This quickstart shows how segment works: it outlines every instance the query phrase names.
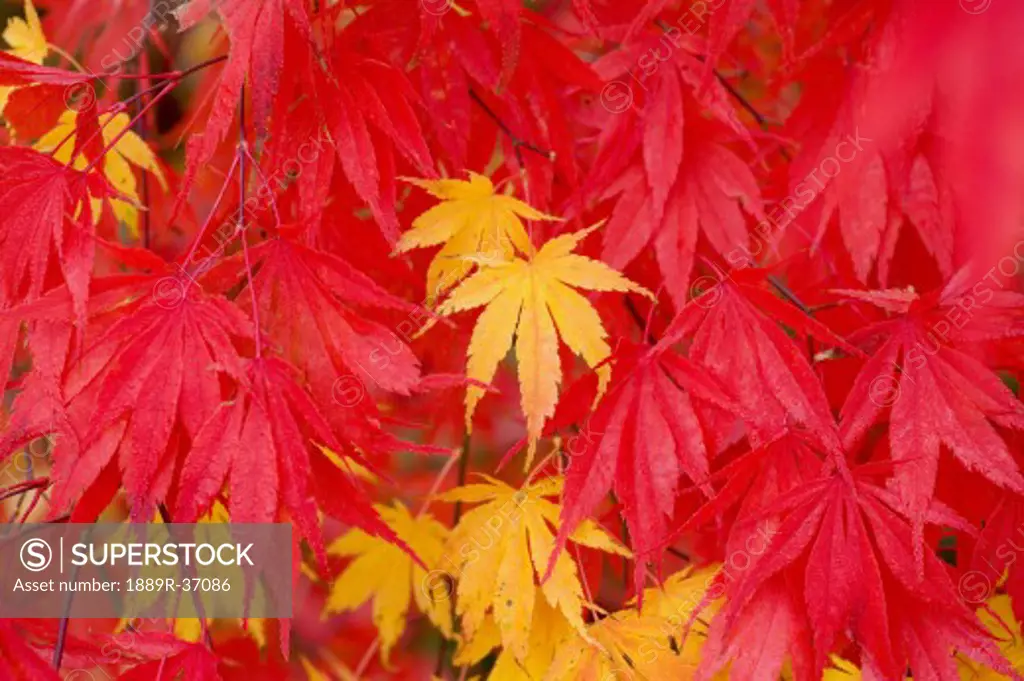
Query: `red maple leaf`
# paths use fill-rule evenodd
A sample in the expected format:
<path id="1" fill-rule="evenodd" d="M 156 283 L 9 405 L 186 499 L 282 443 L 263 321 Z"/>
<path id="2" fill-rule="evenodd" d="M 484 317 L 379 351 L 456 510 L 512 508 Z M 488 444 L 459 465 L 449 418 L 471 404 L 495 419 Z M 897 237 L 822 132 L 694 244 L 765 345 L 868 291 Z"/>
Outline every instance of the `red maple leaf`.
<path id="1" fill-rule="evenodd" d="M 951 294 L 952 290 L 919 298 L 912 294 L 901 299 L 876 293 L 852 294 L 904 314 L 864 329 L 862 337 L 882 339 L 873 355 L 864 365 L 849 392 L 841 413 L 843 442 L 848 449 L 860 443 L 871 425 L 880 421 L 889 423 L 889 443 L 894 463 L 895 485 L 913 522 L 916 538 L 921 539 L 925 509 L 933 495 L 942 451 L 947 449 L 964 467 L 977 472 L 995 484 L 1020 493 L 1024 492 L 1024 477 L 998 429 L 1024 430 L 1024 407 L 1000 379 L 975 358 L 956 347 L 956 340 L 971 337 L 971 328 L 985 330 L 995 320 L 1004 320 L 999 306 L 983 307 L 976 317 L 963 309 L 964 299 Z M 971 292 L 987 295 L 988 300 L 1016 295 L 980 287 L 984 279 L 965 293 L 974 302 Z M 919 559 L 922 549 L 919 542 L 914 551 Z M 1011 329 L 1001 328 L 1005 336 Z"/>
<path id="2" fill-rule="evenodd" d="M 52 267 L 56 267 L 67 284 L 75 302 L 76 314 L 80 317 L 84 314 L 94 250 L 90 213 L 88 205 L 86 176 L 34 150 L 17 147 L 1 147 L 0 164 L 5 171 L 0 181 L 0 308 L 36 298 L 44 291 Z M 105 194 L 102 180 L 92 181 L 92 187 L 101 197 Z"/>
<path id="3" fill-rule="evenodd" d="M 610 489 L 614 489 L 630 531 L 634 551 L 640 560 L 648 560 L 653 549 L 666 539 L 682 478 L 711 496 L 709 458 L 699 406 L 710 406 L 729 413 L 737 408 L 714 379 L 672 351 L 654 351 L 635 348 L 624 351 L 614 370 L 618 377 L 594 414 L 586 420 L 585 438 L 571 438 L 570 462 L 567 470 L 561 519 L 556 545 L 561 550 L 579 523 L 591 515 Z M 635 570 L 637 594 L 642 593 L 644 569 Z M 552 554 L 549 566 L 553 566 L 557 554 Z"/>
<path id="4" fill-rule="evenodd" d="M 211 158 L 233 120 L 247 75 L 251 73 L 251 82 L 253 107 L 252 118 L 258 130 L 264 131 L 273 106 L 274 97 L 283 63 L 286 23 L 296 28 L 300 36 L 308 38 L 310 29 L 304 8 L 300 0 L 234 0 L 230 2 L 218 2 L 214 0 L 190 0 L 189 4 L 177 12 L 182 29 L 192 26 L 216 8 L 231 42 L 227 63 L 222 73 L 203 136 L 203 147 L 192 162 L 200 166 Z"/>
<path id="5" fill-rule="evenodd" d="M 224 398 L 222 377 L 241 377 L 243 368 L 235 343 L 251 336 L 251 326 L 240 312 L 225 299 L 200 293 L 189 280 L 152 278 L 149 283 L 155 287 L 129 306 L 123 315 L 85 349 L 81 360 L 68 375 L 64 388 L 73 429 L 74 451 L 65 451 L 56 461 L 54 508 L 64 509 L 100 480 L 102 471 L 115 460 L 121 471 L 134 518 L 149 520 L 172 486 L 182 445 L 193 438 Z M 179 295 L 162 297 L 165 286 L 172 286 Z"/>
<path id="6" fill-rule="evenodd" d="M 849 633 L 861 648 L 861 665 L 879 678 L 899 678 L 909 663 L 916 678 L 951 680 L 960 678 L 950 648 L 1007 674 L 1012 672 L 982 624 L 960 600 L 945 565 L 933 554 L 926 554 L 923 573 L 918 574 L 909 555 L 913 538 L 909 523 L 895 510 L 899 502 L 893 495 L 862 480 L 852 483 L 835 474 L 791 492 L 763 512 L 783 516 L 769 547 L 752 557 L 736 583 L 730 584 L 728 604 L 712 623 L 698 678 L 709 678 L 730 657 L 732 679 L 771 679 L 780 672 L 784 656 L 789 653 L 796 679 L 819 679 L 838 637 Z M 965 528 L 966 523 L 938 507 L 929 511 L 929 521 Z"/>
<path id="7" fill-rule="evenodd" d="M 59 681 L 60 677 L 48 661 L 44 661 L 39 651 L 25 640 L 25 631 L 17 620 L 1 620 L 0 625 L 0 672 L 0 677 L 6 681 Z"/>
<path id="8" fill-rule="evenodd" d="M 227 479 L 229 508 L 234 522 L 276 522 L 285 511 L 312 546 L 323 563 L 326 559 L 316 511 L 317 505 L 338 518 L 369 533 L 398 542 L 393 532 L 379 517 L 351 471 L 338 469 L 316 445 L 324 445 L 337 452 L 345 452 L 307 392 L 295 380 L 294 371 L 279 359 L 256 359 L 249 361 L 242 389 L 232 402 L 221 405 L 199 431 L 184 462 L 174 516 L 184 522 L 191 522 L 207 509 Z"/>

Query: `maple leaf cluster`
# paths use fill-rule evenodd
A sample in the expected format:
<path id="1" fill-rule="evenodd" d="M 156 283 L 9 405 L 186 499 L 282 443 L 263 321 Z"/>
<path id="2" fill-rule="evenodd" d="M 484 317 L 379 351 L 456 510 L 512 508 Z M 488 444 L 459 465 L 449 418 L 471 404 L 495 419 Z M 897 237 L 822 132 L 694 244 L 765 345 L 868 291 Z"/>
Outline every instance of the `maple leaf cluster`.
<path id="1" fill-rule="evenodd" d="M 289 522 L 296 616 L 285 620 L 0 621 L 0 680 L 110 679 L 531 679 L 933 680 L 1019 678 L 1024 672 L 1024 407 L 1019 396 L 1024 365 L 1024 4 L 1007 0 L 328 0 L 11 0 L 0 4 L 0 510 L 7 522 Z"/>

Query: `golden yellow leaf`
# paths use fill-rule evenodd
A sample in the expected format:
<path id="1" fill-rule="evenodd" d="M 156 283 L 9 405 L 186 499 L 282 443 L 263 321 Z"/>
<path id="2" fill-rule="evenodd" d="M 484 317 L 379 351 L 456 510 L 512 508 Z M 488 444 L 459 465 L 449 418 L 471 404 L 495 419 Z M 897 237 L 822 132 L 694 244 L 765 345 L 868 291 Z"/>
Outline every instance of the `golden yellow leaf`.
<path id="1" fill-rule="evenodd" d="M 412 601 L 445 636 L 452 637 L 451 607 L 447 597 L 439 597 L 430 578 L 436 572 L 444 553 L 448 529 L 428 514 L 413 517 L 402 503 L 396 501 L 394 507 L 376 506 L 382 518 L 427 566 L 427 570 L 413 561 L 407 552 L 383 539 L 371 536 L 358 529 L 351 530 L 331 544 L 327 552 L 354 558 L 334 583 L 325 607 L 325 614 L 354 610 L 372 599 L 374 623 L 380 635 L 382 660 L 387 663 L 389 652 L 405 630 L 407 612 Z"/>
<path id="2" fill-rule="evenodd" d="M 822 681 L 862 681 L 864 677 L 861 669 L 851 662 L 836 655 L 830 655 L 830 666 L 823 671 Z M 961 667 L 961 678 L 975 680 L 1009 679 L 1010 678 L 988 670 L 991 676 L 976 676 L 973 671 L 965 673 L 966 667 Z M 783 667 L 783 679 L 787 680 L 794 678 L 789 669 L 789 662 Z M 912 676 L 904 676 L 904 681 L 912 681 Z"/>
<path id="3" fill-rule="evenodd" d="M 1014 616 L 1009 596 L 1000 594 L 990 598 L 988 602 L 977 610 L 978 617 L 995 638 L 1000 650 L 1012 667 L 1019 672 L 1024 672 L 1024 643 L 1020 624 Z M 956 655 L 961 678 L 979 681 L 993 681 L 1011 678 L 963 655 Z"/>
<path id="4" fill-rule="evenodd" d="M 515 335 L 522 409 L 526 417 L 529 442 L 526 467 L 531 464 L 545 421 L 554 413 L 561 376 L 558 349 L 558 336 L 592 368 L 601 363 L 610 354 L 605 331 L 596 310 L 576 289 L 599 291 L 631 291 L 651 296 L 650 292 L 629 280 L 603 263 L 571 253 L 594 228 L 579 232 L 562 235 L 545 243 L 530 261 L 516 257 L 509 261 L 488 264 L 460 284 L 438 309 L 443 316 L 486 305 L 475 326 L 468 351 L 467 376 L 483 383 L 490 384 Z M 485 390 L 472 384 L 466 393 L 466 425 L 471 430 L 472 415 Z M 608 367 L 598 369 L 602 390 L 608 379 Z"/>
<path id="5" fill-rule="evenodd" d="M 331 681 L 325 673 L 321 671 L 306 657 L 300 657 L 300 663 L 308 681 Z"/>
<path id="6" fill-rule="evenodd" d="M 336 467 L 343 471 L 369 483 L 374 484 L 378 484 L 378 477 L 369 469 L 353 459 L 342 457 L 328 447 L 321 445 L 317 445 L 320 450 L 329 461 Z"/>
<path id="7" fill-rule="evenodd" d="M 37 13 L 31 0 L 25 0 L 24 8 L 25 18 L 13 17 L 8 19 L 7 25 L 2 34 L 3 39 L 12 48 L 7 52 L 24 60 L 41 65 L 48 52 L 48 45 Z"/>
<path id="8" fill-rule="evenodd" d="M 707 636 L 707 621 L 721 605 L 720 600 L 708 604 L 693 623 L 685 640 L 682 635 L 697 606 L 701 605 L 713 582 L 718 566 L 712 565 L 696 570 L 688 568 L 669 576 L 660 586 L 644 590 L 644 611 L 638 612 L 635 607 L 614 613 L 590 625 L 587 630 L 588 638 L 580 637 L 576 631 L 560 644 L 545 679 L 552 681 L 611 681 L 677 679 L 693 679 L 700 661 L 701 651 Z M 723 681 L 729 677 L 726 671 L 714 676 L 716 681 Z"/>
<path id="9" fill-rule="evenodd" d="M 456 613 L 461 617 L 462 635 L 472 641 L 488 620 L 496 627 L 501 644 L 520 662 L 530 655 L 530 628 L 525 624 L 533 621 L 538 608 L 549 607 L 558 611 L 572 627 L 582 634 L 586 628 L 582 618 L 584 597 L 576 566 L 568 553 L 562 553 L 556 561 L 552 575 L 539 589 L 541 597 L 537 597 L 536 581 L 547 569 L 561 507 L 544 497 L 559 496 L 562 488 L 561 478 L 548 478 L 518 490 L 497 479 L 481 475 L 484 482 L 456 488 L 438 496 L 444 501 L 480 504 L 465 514 L 448 539 L 449 567 L 456 582 Z M 590 524 L 584 533 L 577 532 L 571 538 L 577 543 L 626 556 L 629 550 Z"/>
<path id="10" fill-rule="evenodd" d="M 0 35 L 10 48 L 7 52 L 27 61 L 41 65 L 48 52 L 48 45 L 37 13 L 31 0 L 25 0 L 24 12 L 26 18 L 15 17 L 9 18 L 5 29 Z M 6 106 L 10 93 L 14 91 L 16 87 L 0 87 L 0 115 Z"/>
<path id="11" fill-rule="evenodd" d="M 559 218 L 542 213 L 513 197 L 496 193 L 493 185 L 487 177 L 470 172 L 469 181 L 446 179 L 432 181 L 409 178 L 402 178 L 444 201 L 428 210 L 414 220 L 412 229 L 402 235 L 395 251 L 400 252 L 445 243 L 428 268 L 427 295 L 431 302 L 467 275 L 475 264 L 509 260 L 516 251 L 532 255 L 532 248 L 521 218 L 532 220 L 555 220 Z"/>
<path id="12" fill-rule="evenodd" d="M 708 635 L 708 622 L 721 606 L 721 600 L 713 601 L 700 611 L 684 641 L 683 634 L 696 607 L 702 603 L 714 582 L 719 565 L 710 565 L 699 569 L 687 568 L 673 574 L 662 585 L 644 590 L 644 604 L 642 613 L 633 607 L 612 613 L 591 625 L 587 631 L 588 639 L 575 634 L 560 644 L 547 675 L 545 681 L 613 681 L 671 679 L 693 679 L 700 661 L 700 653 Z M 726 681 L 729 673 L 722 671 L 714 677 L 715 681 Z"/>
<path id="13" fill-rule="evenodd" d="M 702 606 L 699 617 L 693 623 L 691 633 L 696 633 L 700 639 L 707 630 L 706 623 L 716 614 L 722 604 L 722 599 L 714 600 L 707 604 L 702 603 L 711 590 L 721 565 L 711 564 L 698 569 L 687 567 L 669 576 L 659 585 L 644 590 L 644 612 L 664 619 L 681 633 L 695 609 Z"/>
<path id="14" fill-rule="evenodd" d="M 696 657 L 682 653 L 673 647 L 671 636 L 673 631 L 663 619 L 630 609 L 614 613 L 588 626 L 586 639 L 576 633 L 561 643 L 545 676 L 541 677 L 546 681 L 610 681 L 678 679 L 682 680 L 695 678 L 698 661 Z"/>
<path id="15" fill-rule="evenodd" d="M 822 681 L 861 681 L 862 677 L 861 670 L 852 663 L 833 654 L 830 659 L 831 666 L 825 669 L 823 673 Z"/>
<path id="16" fill-rule="evenodd" d="M 166 191 L 167 183 L 153 151 L 135 132 L 127 129 L 130 119 L 125 112 L 114 114 L 101 114 L 98 118 L 101 128 L 104 147 L 114 144 L 106 153 L 102 162 L 102 171 L 113 187 L 130 201 L 112 199 L 110 203 L 115 216 L 126 225 L 134 236 L 138 231 L 138 209 L 136 205 L 139 200 L 133 166 L 152 173 L 158 180 L 162 188 Z M 53 157 L 58 161 L 81 170 L 87 167 L 94 159 L 88 159 L 80 152 L 72 164 L 71 156 L 74 149 L 77 112 L 68 110 L 62 113 L 56 126 L 45 134 L 35 143 L 34 148 L 43 152 L 54 152 Z M 100 203 L 94 199 L 91 210 L 95 220 L 100 216 Z"/>
<path id="17" fill-rule="evenodd" d="M 501 650 L 488 677 L 488 681 L 534 681 L 543 677 L 549 667 L 560 644 L 573 635 L 573 628 L 562 613 L 551 606 L 543 596 L 538 598 L 535 593 L 534 601 L 536 605 L 529 628 L 528 650 L 525 658 L 519 659 L 507 648 Z M 472 639 L 462 639 L 452 661 L 458 666 L 470 666 L 479 662 L 493 649 L 501 646 L 501 637 L 499 629 L 492 618 L 488 616 Z"/>

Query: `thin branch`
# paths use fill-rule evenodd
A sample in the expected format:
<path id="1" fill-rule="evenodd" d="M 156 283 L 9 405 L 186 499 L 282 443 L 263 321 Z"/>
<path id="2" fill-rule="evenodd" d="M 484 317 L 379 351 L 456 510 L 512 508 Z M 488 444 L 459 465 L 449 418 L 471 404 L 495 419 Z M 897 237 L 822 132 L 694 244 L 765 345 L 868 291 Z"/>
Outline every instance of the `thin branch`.
<path id="1" fill-rule="evenodd" d="M 691 557 L 687 554 L 671 546 L 666 548 L 667 552 L 687 562 L 691 562 Z"/>
<path id="2" fill-rule="evenodd" d="M 251 301 L 253 321 L 255 328 L 255 350 L 257 359 L 262 357 L 262 343 L 260 317 L 253 279 L 252 270 L 245 231 L 246 169 L 245 109 L 244 97 L 245 93 L 243 86 L 239 101 L 239 139 L 238 143 L 239 175 L 239 195 L 238 220 L 236 227 L 236 233 L 240 233 L 240 238 Z"/>
<path id="3" fill-rule="evenodd" d="M 552 162 L 556 156 L 555 151 L 543 149 L 524 139 L 515 134 L 511 129 L 483 100 L 474 90 L 470 89 L 469 95 L 508 137 L 512 143 L 520 166 L 523 166 L 520 148 L 524 148 L 533 152 Z"/>
<path id="4" fill-rule="evenodd" d="M 768 275 L 767 280 L 781 295 L 807 315 L 813 317 L 813 313 L 812 309 L 802 302 L 791 289 L 790 289 L 775 275 Z"/>
<path id="5" fill-rule="evenodd" d="M 741 107 L 751 115 L 762 129 L 768 128 L 770 124 L 766 117 L 758 111 L 746 97 L 741 94 L 736 87 L 729 82 L 718 70 L 712 71 L 719 82 L 727 91 L 732 96 L 738 101 Z M 783 155 L 787 154 L 783 149 Z"/>
<path id="6" fill-rule="evenodd" d="M 44 497 L 46 493 L 46 487 L 41 487 L 36 490 L 31 502 L 28 507 L 21 516 L 20 522 L 23 524 L 27 522 L 29 518 L 40 502 Z M 25 498 L 23 495 L 19 500 L 18 508 L 20 509 Z"/>
<path id="7" fill-rule="evenodd" d="M 142 213 L 142 242 L 144 248 L 149 249 L 151 244 L 151 228 L 150 193 L 149 172 L 142 172 L 142 201 L 144 209 Z M 146 117 L 141 115 L 143 107 L 140 99 L 136 104 L 136 123 L 135 128 L 139 137 L 145 141 L 149 137 L 149 132 Z M 141 74 L 148 69 L 148 65 L 144 67 L 145 53 L 140 50 L 138 64 Z M 142 93 L 148 86 L 148 80 L 139 80 L 136 89 L 138 93 Z"/>
<path id="8" fill-rule="evenodd" d="M 464 435 L 461 455 L 459 459 L 457 478 L 457 486 L 462 487 L 466 481 L 470 456 L 471 437 L 468 432 Z M 438 657 L 435 667 L 434 676 L 440 678 L 449 654 L 449 647 L 447 639 L 442 639 L 438 652 Z M 462 514 L 462 501 L 456 501 L 453 512 L 453 527 L 458 524 Z M 450 608 L 452 612 L 453 631 L 458 632 L 459 628 L 459 621 L 455 618 L 454 607 L 454 600 L 450 600 Z"/>
<path id="9" fill-rule="evenodd" d="M 61 618 L 58 630 L 58 637 L 52 662 L 52 665 L 55 671 L 59 671 L 61 665 L 66 642 L 66 638 L 69 622 L 69 618 L 66 611 L 69 611 L 73 594 L 69 594 L 67 603 L 65 607 L 65 616 Z"/>
<path id="10" fill-rule="evenodd" d="M 464 450 L 457 450 L 443 465 L 440 471 L 433 482 L 416 516 L 418 518 L 422 517 L 429 509 L 431 504 L 441 485 L 447 477 L 451 469 L 456 463 L 466 456 L 467 452 Z"/>
<path id="11" fill-rule="evenodd" d="M 655 340 L 650 332 L 649 326 L 633 302 L 628 297 L 624 297 L 624 304 L 633 320 L 636 323 L 644 337 L 643 341 L 650 345 L 655 345 Z"/>
<path id="12" fill-rule="evenodd" d="M 148 74 L 144 76 L 136 74 L 120 73 L 114 71 L 98 74 L 92 74 L 94 78 L 101 80 L 106 78 L 115 76 L 119 78 L 128 80 L 141 79 L 147 79 L 164 81 L 173 80 L 180 80 L 196 72 L 221 62 L 226 61 L 229 55 L 225 54 L 220 56 L 208 59 L 184 70 L 178 70 L 154 74 Z"/>
<path id="13" fill-rule="evenodd" d="M 470 456 L 471 435 L 466 433 L 463 440 L 462 453 L 459 462 L 457 477 L 457 484 L 459 487 L 464 486 L 466 481 Z M 453 514 L 453 526 L 457 524 L 461 518 L 462 508 L 461 500 L 455 503 Z"/>

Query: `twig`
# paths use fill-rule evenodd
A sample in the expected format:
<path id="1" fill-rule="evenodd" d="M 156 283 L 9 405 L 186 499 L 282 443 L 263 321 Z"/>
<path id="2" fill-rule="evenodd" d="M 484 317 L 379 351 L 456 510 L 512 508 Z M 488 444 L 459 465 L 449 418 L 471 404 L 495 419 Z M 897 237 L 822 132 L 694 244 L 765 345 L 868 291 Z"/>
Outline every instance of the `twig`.
<path id="1" fill-rule="evenodd" d="M 142 240 L 144 248 L 149 249 L 151 244 L 151 228 L 150 195 L 149 174 L 145 172 L 142 175 L 142 201 L 144 209 L 142 213 Z M 140 116 L 143 106 L 140 99 L 136 104 L 136 131 L 141 139 L 146 140 L 148 136 L 148 126 L 145 116 Z M 147 80 L 138 80 L 137 93 L 141 93 L 147 86 Z M 144 53 L 140 51 L 139 56 L 139 69 L 143 70 Z"/>
<path id="2" fill-rule="evenodd" d="M 483 100 L 474 90 L 470 89 L 469 95 L 509 138 L 513 145 L 514 151 L 521 167 L 524 165 L 520 148 L 524 148 L 533 152 L 551 161 L 555 160 L 555 151 L 543 149 L 524 139 L 515 134 L 510 128 Z"/>
<path id="3" fill-rule="evenodd" d="M 813 317 L 813 311 L 798 298 L 794 292 L 790 289 L 779 279 L 774 275 L 768 275 L 767 280 L 779 293 L 808 316 Z"/>
<path id="4" fill-rule="evenodd" d="M 624 304 L 630 315 L 641 331 L 644 336 L 643 341 L 649 345 L 653 345 L 655 340 L 650 332 L 647 324 L 633 302 L 628 297 L 624 297 Z"/>
<path id="5" fill-rule="evenodd" d="M 58 636 L 52 661 L 52 665 L 55 671 L 59 672 L 66 644 L 67 633 L 70 617 L 70 612 L 75 592 L 69 592 L 65 600 L 64 609 L 58 629 Z M 75 581 L 80 571 L 80 565 L 74 565 L 72 569 L 71 582 Z M 91 535 L 92 527 L 85 531 L 87 537 Z"/>
<path id="6" fill-rule="evenodd" d="M 194 254 L 198 248 L 207 229 L 212 222 L 229 186 L 231 177 L 239 164 L 239 156 L 236 155 L 230 167 L 225 180 L 208 215 L 201 228 L 200 228 L 190 249 L 184 260 L 186 264 L 190 263 Z"/>
<path id="7" fill-rule="evenodd" d="M 115 70 L 107 73 L 95 74 L 93 77 L 101 80 L 108 77 L 116 76 L 119 78 L 128 80 L 139 79 L 162 80 L 180 80 L 198 71 L 226 60 L 229 55 L 225 54 L 220 56 L 208 59 L 184 70 L 178 70 L 154 74 L 143 75 L 126 73 L 119 73 Z"/>
<path id="8" fill-rule="evenodd" d="M 81 173 L 79 181 L 87 176 L 106 155 L 109 151 L 113 149 L 128 132 L 132 130 L 132 126 L 141 118 L 145 116 L 148 111 L 156 106 L 162 98 L 174 89 L 176 81 L 164 84 L 157 93 L 139 112 L 120 133 L 117 134 L 111 142 L 107 144 L 94 160 L 90 162 L 87 166 Z M 87 142 L 86 145 L 101 132 L 96 130 Z M 102 129 L 108 123 L 113 120 L 112 115 L 101 128 Z"/>
<path id="9" fill-rule="evenodd" d="M 466 481 L 470 456 L 471 436 L 468 432 L 464 436 L 457 476 L 457 486 L 462 487 Z M 443 639 L 439 647 L 437 663 L 436 663 L 434 675 L 439 679 L 449 652 L 448 641 Z M 456 501 L 453 512 L 453 527 L 458 524 L 462 514 L 462 501 Z M 458 632 L 459 623 L 454 614 L 454 600 L 451 604 L 453 627 L 454 632 Z"/>
<path id="10" fill-rule="evenodd" d="M 691 561 L 691 557 L 687 554 L 671 546 L 666 548 L 667 552 L 687 562 Z"/>
<path id="11" fill-rule="evenodd" d="M 20 522 L 23 524 L 27 522 L 32 513 L 36 508 L 41 500 L 43 499 L 47 489 L 43 487 L 38 488 L 33 496 L 32 500 L 22 516 Z M 19 500 L 18 510 L 19 512 L 25 498 L 23 495 Z"/>
<path id="12" fill-rule="evenodd" d="M 69 594 L 67 603 L 65 607 L 65 616 L 61 618 L 58 630 L 58 637 L 54 653 L 52 664 L 55 671 L 59 671 L 66 643 L 66 638 L 69 621 L 68 612 L 70 608 L 71 598 L 74 594 Z"/>
<path id="13" fill-rule="evenodd" d="M 467 432 L 463 438 L 462 453 L 459 463 L 457 478 L 457 484 L 459 487 L 464 486 L 466 481 L 470 456 L 471 435 Z M 453 526 L 457 524 L 461 518 L 462 508 L 461 501 L 457 501 L 454 506 L 453 517 Z"/>

